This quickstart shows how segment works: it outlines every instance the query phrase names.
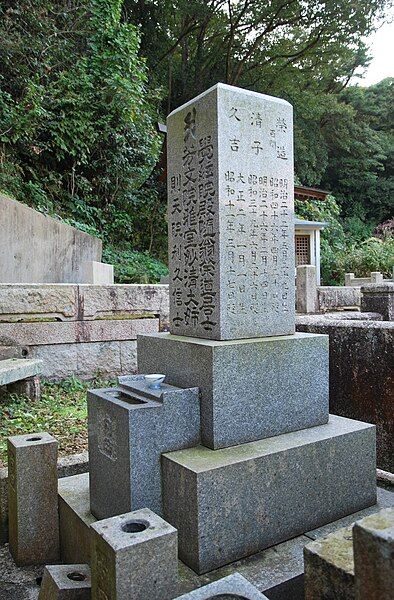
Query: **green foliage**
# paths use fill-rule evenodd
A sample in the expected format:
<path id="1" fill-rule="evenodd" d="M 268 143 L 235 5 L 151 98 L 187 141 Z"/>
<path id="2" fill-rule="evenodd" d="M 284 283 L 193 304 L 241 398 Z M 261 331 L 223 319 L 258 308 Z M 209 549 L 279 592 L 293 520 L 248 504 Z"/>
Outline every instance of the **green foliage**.
<path id="1" fill-rule="evenodd" d="M 372 228 L 357 217 L 347 219 L 343 222 L 340 217 L 340 208 L 335 198 L 329 194 L 325 201 L 312 200 L 308 201 L 296 201 L 296 213 L 302 218 L 319 221 L 323 221 L 328 224 L 321 234 L 321 269 L 323 285 L 343 285 L 345 272 L 354 272 L 358 277 L 369 276 L 371 271 L 381 271 L 386 278 L 391 278 L 392 269 L 394 264 L 394 238 L 390 233 L 386 233 L 382 239 L 371 237 Z"/>
<path id="2" fill-rule="evenodd" d="M 153 125 L 156 114 L 157 92 L 151 88 L 147 94 L 147 74 L 144 62 L 139 56 L 139 35 L 136 27 L 123 21 L 121 17 L 122 0 L 63 0 L 56 2 L 33 0 L 3 1 L 0 8 L 0 160 L 2 167 L 0 174 L 0 188 L 44 212 L 63 217 L 96 231 L 115 243 L 134 236 L 136 230 L 134 214 L 139 205 L 142 186 L 156 160 L 159 141 Z"/>
<path id="3" fill-rule="evenodd" d="M 119 250 L 108 245 L 104 250 L 103 256 L 103 260 L 114 265 L 115 278 L 118 283 L 159 283 L 161 277 L 168 275 L 168 268 L 164 263 L 150 256 L 148 252 L 138 252 L 131 250 Z"/>

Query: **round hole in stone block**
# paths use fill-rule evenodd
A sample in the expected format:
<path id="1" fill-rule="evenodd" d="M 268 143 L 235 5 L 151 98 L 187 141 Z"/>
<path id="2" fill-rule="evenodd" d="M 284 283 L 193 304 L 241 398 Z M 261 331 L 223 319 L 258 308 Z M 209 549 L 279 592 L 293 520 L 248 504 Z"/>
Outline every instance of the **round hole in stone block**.
<path id="1" fill-rule="evenodd" d="M 86 575 L 82 574 L 84 573 L 76 572 L 71 572 L 67 574 L 67 578 L 73 581 L 79 582 L 87 580 L 86 579 Z"/>
<path id="2" fill-rule="evenodd" d="M 241 596 L 237 594 L 229 593 L 224 593 L 226 594 L 221 594 L 209 597 L 207 600 L 248 600 L 245 596 Z"/>
<path id="3" fill-rule="evenodd" d="M 131 520 L 133 521 L 128 521 L 122 524 L 121 528 L 123 532 L 133 534 L 140 533 L 146 530 L 149 526 L 149 524 L 143 521 Z"/>
<path id="4" fill-rule="evenodd" d="M 29 442 L 39 441 L 42 440 L 42 437 L 38 436 L 33 436 L 35 437 L 27 438 L 28 443 Z"/>

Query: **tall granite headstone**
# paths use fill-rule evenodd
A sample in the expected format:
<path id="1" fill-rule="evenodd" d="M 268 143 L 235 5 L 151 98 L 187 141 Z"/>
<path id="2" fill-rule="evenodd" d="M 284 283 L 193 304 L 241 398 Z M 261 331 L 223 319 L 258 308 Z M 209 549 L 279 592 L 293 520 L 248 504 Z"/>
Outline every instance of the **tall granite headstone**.
<path id="1" fill-rule="evenodd" d="M 292 106 L 286 101 L 222 84 L 218 84 L 173 112 L 168 119 L 168 195 L 170 290 L 170 331 L 174 334 L 221 340 L 292 334 L 295 329 L 294 302 L 294 265 L 293 140 Z"/>

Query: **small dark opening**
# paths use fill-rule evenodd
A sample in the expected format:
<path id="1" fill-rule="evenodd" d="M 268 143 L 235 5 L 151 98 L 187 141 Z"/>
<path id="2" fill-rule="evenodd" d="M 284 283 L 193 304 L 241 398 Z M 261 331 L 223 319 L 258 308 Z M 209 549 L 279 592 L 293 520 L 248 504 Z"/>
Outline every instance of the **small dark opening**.
<path id="1" fill-rule="evenodd" d="M 27 440 L 28 442 L 39 441 L 43 438 L 38 436 L 36 437 L 27 438 Z"/>
<path id="2" fill-rule="evenodd" d="M 245 596 L 241 596 L 237 594 L 228 593 L 230 594 L 224 593 L 226 594 L 221 594 L 209 597 L 207 600 L 248 600 Z"/>
<path id="3" fill-rule="evenodd" d="M 40 576 L 36 578 L 36 582 L 38 586 L 41 586 L 43 577 L 41 576 Z"/>
<path id="4" fill-rule="evenodd" d="M 73 581 L 77 581 L 77 582 L 86 580 L 86 575 L 82 574 L 84 573 L 76 572 L 72 572 L 67 574 L 67 578 Z"/>
<path id="5" fill-rule="evenodd" d="M 27 357 L 28 355 L 28 349 L 24 348 L 23 348 L 21 352 L 22 356 L 23 357 Z"/>
<path id="6" fill-rule="evenodd" d="M 140 404 L 144 404 L 145 402 L 130 395 L 124 393 L 120 391 L 111 391 L 107 393 L 110 395 L 110 396 L 128 403 L 137 405 Z"/>
<path id="7" fill-rule="evenodd" d="M 129 521 L 122 524 L 122 531 L 126 532 L 127 533 L 140 533 L 144 531 L 148 528 L 148 524 L 141 521 Z"/>

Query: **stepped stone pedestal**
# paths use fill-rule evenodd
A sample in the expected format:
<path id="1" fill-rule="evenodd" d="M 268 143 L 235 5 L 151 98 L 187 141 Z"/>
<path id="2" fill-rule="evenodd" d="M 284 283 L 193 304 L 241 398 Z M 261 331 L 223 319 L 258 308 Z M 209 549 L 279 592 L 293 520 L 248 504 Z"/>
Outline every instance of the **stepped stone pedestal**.
<path id="1" fill-rule="evenodd" d="M 291 336 L 279 336 L 244 340 L 216 341 L 161 333 L 137 336 L 139 372 L 163 372 L 171 385 L 199 387 L 201 396 L 201 428 L 202 444 L 213 449 L 222 448 L 323 424 L 328 421 L 328 336 L 298 333 Z"/>
<path id="2" fill-rule="evenodd" d="M 163 490 L 164 518 L 177 528 L 179 537 L 179 554 L 181 559 L 199 574 L 209 571 L 352 513 L 376 502 L 375 450 L 375 426 L 331 415 L 328 424 L 225 449 L 213 451 L 202 446 L 163 455 Z"/>

